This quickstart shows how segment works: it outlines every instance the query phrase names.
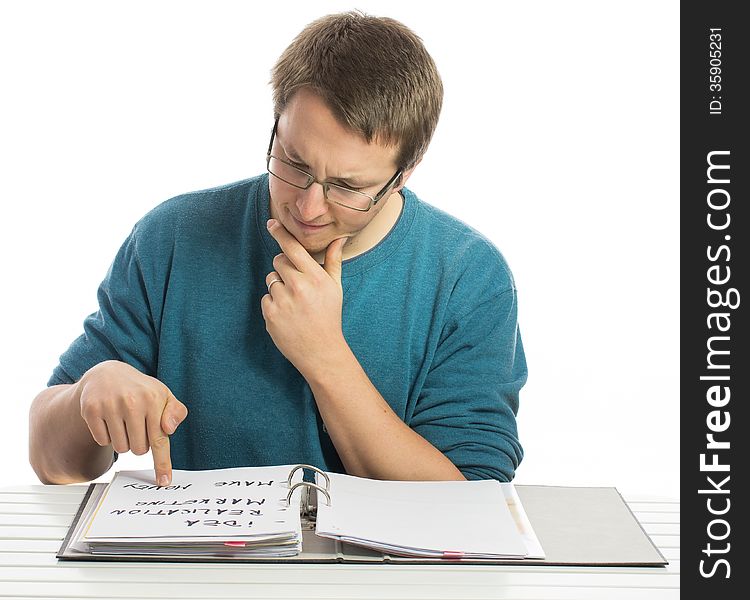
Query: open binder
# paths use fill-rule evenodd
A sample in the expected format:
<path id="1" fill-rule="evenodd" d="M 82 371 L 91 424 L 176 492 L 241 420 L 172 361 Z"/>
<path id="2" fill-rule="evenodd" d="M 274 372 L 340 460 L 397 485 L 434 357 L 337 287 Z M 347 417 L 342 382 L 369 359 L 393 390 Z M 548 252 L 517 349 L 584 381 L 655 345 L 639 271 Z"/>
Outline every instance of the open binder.
<path id="1" fill-rule="evenodd" d="M 60 560 L 211 562 L 477 564 L 538 564 L 655 566 L 667 564 L 614 488 L 568 488 L 537 486 L 516 486 L 494 482 L 384 482 L 325 472 L 308 465 L 280 466 L 202 471 L 174 471 L 172 487 L 183 485 L 177 491 L 154 486 L 152 471 L 117 472 L 111 483 L 90 484 L 57 555 Z M 190 495 L 181 492 L 200 490 L 218 477 L 214 489 L 224 492 L 223 507 L 244 496 L 233 484 L 251 482 L 263 486 L 273 479 L 274 485 L 262 489 L 268 495 L 263 504 L 282 530 L 281 538 L 269 528 L 256 532 L 256 541 L 224 536 L 222 531 L 189 543 L 195 551 L 186 551 L 187 545 L 171 544 L 169 527 L 155 523 L 168 520 L 158 512 L 193 511 Z M 498 548 L 515 548 L 519 539 L 524 552 L 482 556 L 481 552 L 457 552 L 453 546 L 440 546 L 454 527 L 468 529 L 484 523 L 488 531 L 498 531 L 496 523 L 483 522 L 497 514 L 510 514 L 515 540 Z M 127 541 L 140 539 L 138 518 L 150 523 L 149 542 L 126 543 L 110 542 L 111 546 L 92 550 L 91 541 L 121 538 L 107 537 L 114 532 L 126 532 Z M 420 522 L 429 522 L 429 533 L 439 548 L 416 548 L 408 545 L 419 536 Z M 386 513 L 394 522 L 399 537 L 390 540 L 380 518 Z M 264 555 L 264 549 L 280 540 L 287 554 Z M 126 502 L 134 500 L 116 486 L 127 486 L 127 493 L 138 492 L 138 508 L 130 510 Z M 482 504 L 489 497 L 502 499 L 491 507 Z M 300 538 L 283 537 L 295 528 Z M 153 497 L 180 499 L 154 501 Z M 180 541 L 192 539 L 181 532 Z M 192 494 L 204 501 L 207 494 Z M 188 520 L 197 522 L 200 517 L 191 515 Z M 444 511 L 449 504 L 455 511 Z M 392 512 L 397 504 L 402 510 Z"/>

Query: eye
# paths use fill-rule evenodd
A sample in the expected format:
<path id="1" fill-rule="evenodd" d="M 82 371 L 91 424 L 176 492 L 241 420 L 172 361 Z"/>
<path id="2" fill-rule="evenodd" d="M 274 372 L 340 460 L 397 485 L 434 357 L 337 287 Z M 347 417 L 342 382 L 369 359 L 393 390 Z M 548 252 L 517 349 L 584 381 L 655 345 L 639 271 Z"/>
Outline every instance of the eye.
<path id="1" fill-rule="evenodd" d="M 354 191 L 360 191 L 364 189 L 366 189 L 366 187 L 358 187 L 349 185 L 345 183 L 336 182 L 335 185 L 336 185 L 347 190 Z"/>

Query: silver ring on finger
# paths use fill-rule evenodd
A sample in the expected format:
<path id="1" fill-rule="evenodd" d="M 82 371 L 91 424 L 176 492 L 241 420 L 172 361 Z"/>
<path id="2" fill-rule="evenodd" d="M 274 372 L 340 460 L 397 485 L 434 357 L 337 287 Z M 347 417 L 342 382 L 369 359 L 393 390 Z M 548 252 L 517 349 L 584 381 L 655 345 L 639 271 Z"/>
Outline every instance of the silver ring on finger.
<path id="1" fill-rule="evenodd" d="M 277 279 L 274 279 L 267 284 L 268 291 L 270 292 L 273 285 L 273 284 L 281 282 L 282 284 L 283 282 L 283 280 L 279 278 L 275 278 Z"/>

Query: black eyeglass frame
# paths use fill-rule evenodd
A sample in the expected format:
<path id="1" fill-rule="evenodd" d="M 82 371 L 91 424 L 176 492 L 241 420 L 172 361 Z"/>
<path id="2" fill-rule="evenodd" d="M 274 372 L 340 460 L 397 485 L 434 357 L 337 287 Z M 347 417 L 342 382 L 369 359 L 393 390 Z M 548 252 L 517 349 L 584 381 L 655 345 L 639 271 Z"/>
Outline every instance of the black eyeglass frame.
<path id="1" fill-rule="evenodd" d="M 276 133 L 278 122 L 278 117 L 274 123 L 268 148 L 266 159 L 267 171 L 273 176 L 287 184 L 299 189 L 308 189 L 315 181 L 323 187 L 325 200 L 349 209 L 361 212 L 367 212 L 380 201 L 399 179 L 404 172 L 400 169 L 395 173 L 378 193 L 374 196 L 365 193 L 332 183 L 317 181 L 313 175 L 299 168 L 285 160 L 271 154 Z M 334 187 L 350 193 L 361 195 L 369 199 L 369 205 L 365 208 L 358 208 L 344 204 L 335 200 L 330 200 L 328 196 L 328 191 L 329 187 Z M 289 167 L 294 169 L 307 177 L 307 183 L 303 186 L 292 183 L 274 173 L 270 169 L 270 161 L 272 158 L 281 162 Z"/>

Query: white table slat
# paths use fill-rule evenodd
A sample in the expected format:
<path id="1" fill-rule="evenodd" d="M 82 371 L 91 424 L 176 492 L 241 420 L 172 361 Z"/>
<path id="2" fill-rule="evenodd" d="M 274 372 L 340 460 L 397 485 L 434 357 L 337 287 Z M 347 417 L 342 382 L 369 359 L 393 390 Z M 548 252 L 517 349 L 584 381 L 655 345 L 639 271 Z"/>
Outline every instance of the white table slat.
<path id="1" fill-rule="evenodd" d="M 650 537 L 658 535 L 672 535 L 679 536 L 680 532 L 680 523 L 642 523 L 642 527 Z"/>
<path id="2" fill-rule="evenodd" d="M 665 548 L 661 547 L 663 548 L 659 548 L 661 552 L 666 559 L 670 561 L 675 560 L 680 560 L 680 548 Z"/>
<path id="3" fill-rule="evenodd" d="M 0 523 L 0 540 L 11 539 L 31 539 L 48 540 L 52 539 L 62 541 L 67 533 L 68 527 L 51 527 L 47 526 L 43 527 L 23 526 L 5 526 Z"/>
<path id="4" fill-rule="evenodd" d="M 436 586 L 455 584 L 457 577 L 471 585 L 500 586 L 564 586 L 585 575 L 569 567 L 568 572 L 548 570 L 497 569 L 490 566 L 458 565 L 447 567 L 390 565 L 374 568 L 369 565 L 298 565 L 292 570 L 283 565 L 269 565 L 247 564 L 238 569 L 236 565 L 215 565 L 210 569 L 191 569 L 190 565 L 165 563 L 149 569 L 132 562 L 130 568 L 123 569 L 118 563 L 103 563 L 98 569 L 88 569 L 86 564 L 77 563 L 61 569 L 54 564 L 46 567 L 0 566 L 0 582 L 27 582 L 32 574 L 35 582 L 57 582 L 76 583 L 85 573 L 85 581 L 92 583 L 126 583 L 134 581 L 136 573 L 138 583 L 161 584 L 170 581 L 179 581 L 185 584 L 221 583 L 226 584 L 263 584 L 272 585 L 280 583 L 304 585 L 314 575 L 317 583 L 329 585 L 360 585 L 377 586 L 384 577 L 385 568 L 389 585 L 411 585 L 416 577 L 423 577 Z M 585 574 L 586 585 L 594 587 L 672 588 L 678 586 L 679 574 L 641 568 L 635 572 L 622 567 L 615 569 L 586 569 Z"/>
<path id="5" fill-rule="evenodd" d="M 646 502 L 631 502 L 626 500 L 629 506 L 633 512 L 679 512 L 680 504 L 679 502 L 664 502 L 660 503 Z"/>
<path id="6" fill-rule="evenodd" d="M 675 511 L 661 512 L 639 511 L 633 513 L 641 524 L 658 523 L 671 523 L 680 524 L 680 513 Z"/>
<path id="7" fill-rule="evenodd" d="M 51 553 L 54 555 L 60 547 L 62 540 L 55 539 L 49 540 L 10 539 L 4 539 L 0 538 L 0 565 L 2 565 L 2 556 L 17 553 L 30 553 L 47 554 Z"/>
<path id="8" fill-rule="evenodd" d="M 35 493 L 12 493 L 0 494 L 0 507 L 9 504 L 15 504 L 22 503 L 34 505 L 37 504 L 47 504 L 51 503 L 67 505 L 77 507 L 83 497 L 83 494 L 57 494 L 39 492 Z"/>
<path id="9" fill-rule="evenodd" d="M 651 503 L 674 503 L 679 504 L 680 500 L 678 498 L 659 496 L 644 494 L 635 494 L 619 491 L 627 503 L 630 504 L 642 502 Z"/>
<path id="10" fill-rule="evenodd" d="M 11 513 L 9 514 L 0 514 L 0 519 L 3 523 L 0 526 L 0 536 L 3 526 L 38 527 L 63 527 L 67 529 L 70 525 L 74 516 L 70 514 L 59 515 L 51 514 L 42 515 L 31 513 Z"/>
<path id="11" fill-rule="evenodd" d="M 87 489 L 89 484 L 53 485 L 32 485 L 26 485 L 4 486 L 0 487 L 0 497 L 4 494 L 13 494 L 17 493 L 26 494 L 44 493 L 65 494 L 74 495 L 83 493 Z"/>
<path id="12" fill-rule="evenodd" d="M 6 503 L 0 503 L 0 515 L 22 514 L 37 515 L 65 515 L 69 518 L 73 518 L 79 504 L 73 503 L 38 503 L 8 502 Z M 0 520 L 4 520 L 1 516 Z"/>
<path id="13" fill-rule="evenodd" d="M 527 586 L 509 586 L 505 587 L 472 585 L 468 582 L 448 585 L 435 585 L 420 574 L 408 588 L 401 587 L 393 588 L 381 580 L 377 586 L 356 584 L 337 585 L 333 588 L 308 582 L 301 585 L 292 585 L 282 582 L 269 585 L 259 584 L 250 589 L 242 585 L 224 585 L 219 587 L 212 583 L 186 584 L 178 582 L 154 584 L 131 583 L 112 585 L 102 592 L 102 586 L 94 586 L 85 582 L 71 584 L 55 582 L 51 583 L 33 582 L 20 584 L 8 583 L 2 591 L 9 595 L 27 596 L 46 598 L 141 598 L 195 599 L 264 598 L 276 600 L 296 599 L 314 599 L 329 600 L 333 597 L 342 598 L 374 599 L 378 598 L 420 600 L 470 600 L 475 599 L 524 600 L 676 600 L 680 597 L 678 588 L 667 589 L 595 588 L 573 584 L 561 587 Z"/>
<path id="14" fill-rule="evenodd" d="M 650 535 L 649 537 L 656 546 L 663 552 L 663 548 L 680 548 L 680 535 Z"/>

